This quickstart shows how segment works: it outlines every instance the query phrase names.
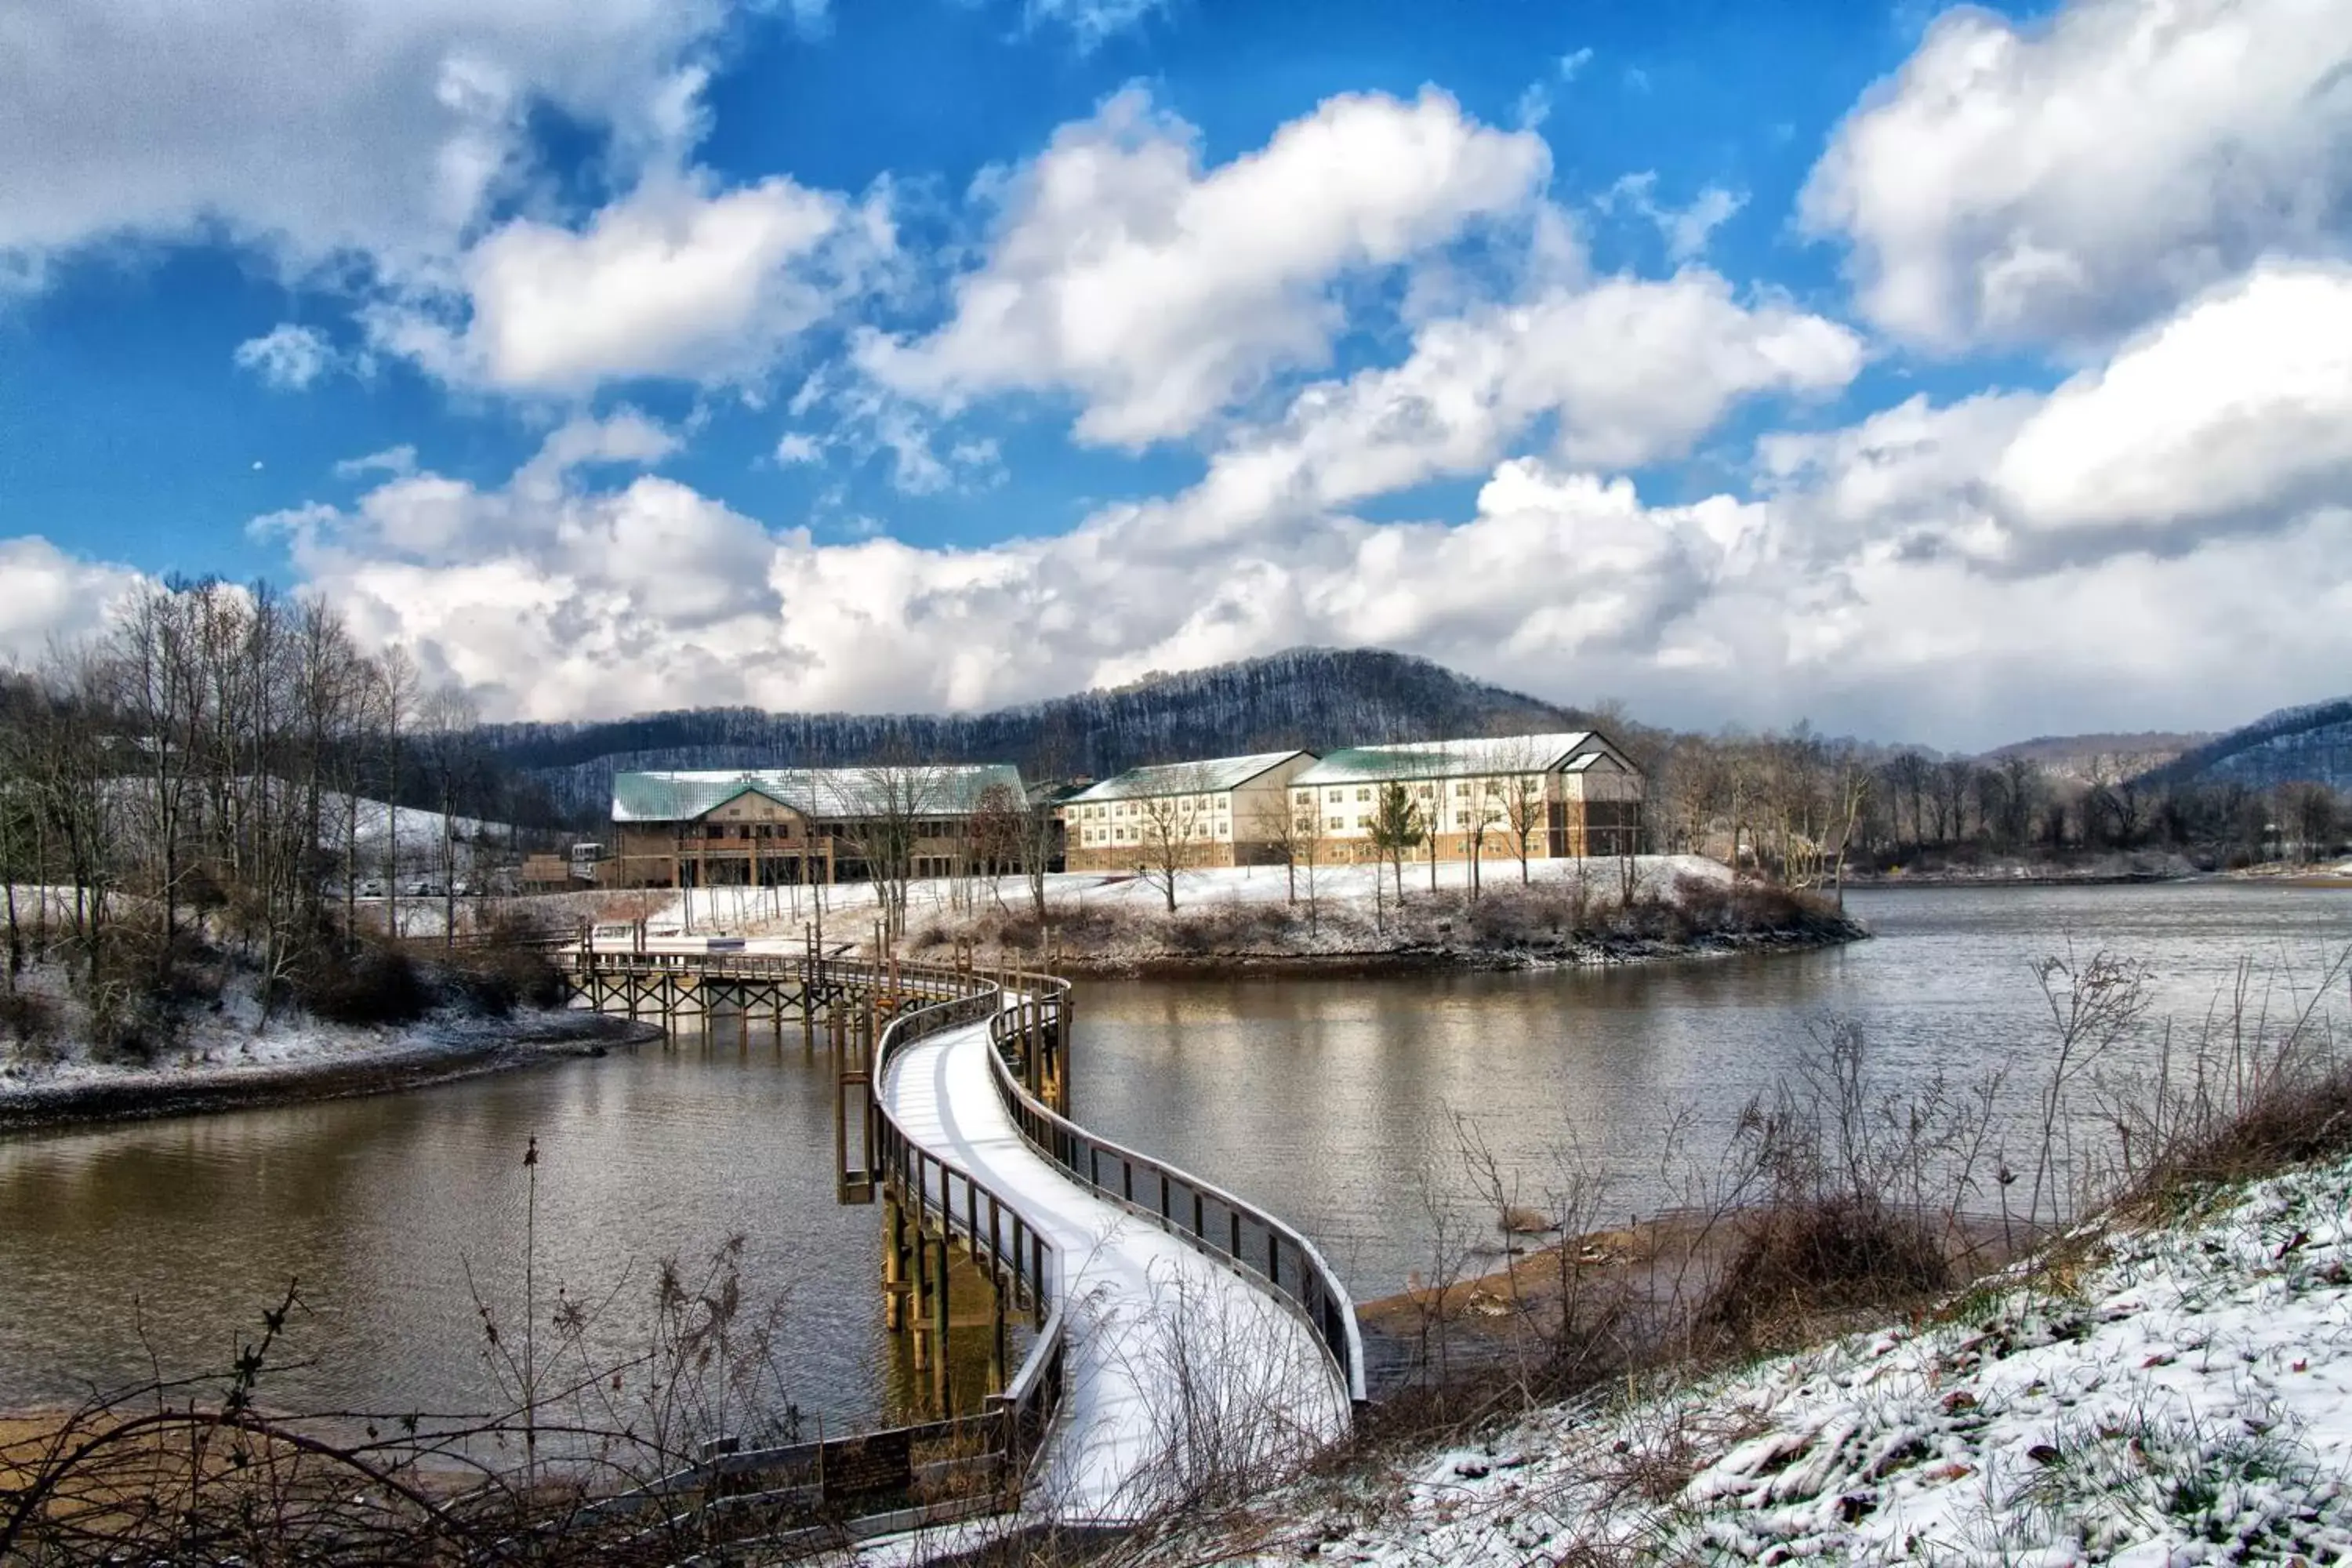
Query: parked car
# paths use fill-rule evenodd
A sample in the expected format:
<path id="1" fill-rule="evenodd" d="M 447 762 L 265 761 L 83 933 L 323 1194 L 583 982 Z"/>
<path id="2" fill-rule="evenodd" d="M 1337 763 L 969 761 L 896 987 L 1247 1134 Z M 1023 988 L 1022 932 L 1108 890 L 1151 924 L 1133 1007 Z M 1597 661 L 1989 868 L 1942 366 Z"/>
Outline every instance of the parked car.
<path id="1" fill-rule="evenodd" d="M 418 879 L 409 886 L 408 895 L 415 898 L 441 897 L 443 889 L 438 883 L 430 879 Z"/>
<path id="2" fill-rule="evenodd" d="M 384 894 L 384 885 L 381 880 L 370 879 L 362 882 L 358 889 L 358 896 L 366 899 L 381 899 Z"/>

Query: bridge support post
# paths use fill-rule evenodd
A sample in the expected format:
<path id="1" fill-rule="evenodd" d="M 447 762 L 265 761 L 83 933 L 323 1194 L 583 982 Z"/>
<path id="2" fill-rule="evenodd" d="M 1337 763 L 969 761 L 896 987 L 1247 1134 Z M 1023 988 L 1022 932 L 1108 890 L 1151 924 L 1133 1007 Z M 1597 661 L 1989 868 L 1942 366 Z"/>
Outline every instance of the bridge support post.
<path id="1" fill-rule="evenodd" d="M 1008 1282 L 1000 1266 L 986 1275 L 991 1289 L 992 1342 L 987 1385 L 992 1390 L 1003 1390 L 1008 1375 Z"/>
<path id="2" fill-rule="evenodd" d="M 933 1301 L 933 1346 L 932 1365 L 934 1403 L 940 1417 L 944 1419 L 953 1412 L 950 1404 L 950 1357 L 948 1353 L 950 1321 L 950 1244 L 944 1222 L 937 1244 L 936 1288 Z"/>
<path id="3" fill-rule="evenodd" d="M 908 1325 L 911 1340 L 911 1358 L 914 1370 L 920 1373 L 929 1371 L 931 1352 L 930 1338 L 931 1300 L 936 1289 L 930 1268 L 930 1252 L 928 1238 L 921 1234 L 919 1224 L 913 1248 L 915 1264 L 910 1320 Z"/>
<path id="4" fill-rule="evenodd" d="M 906 1226 L 904 1212 L 894 1193 L 884 1194 L 883 1255 L 885 1321 L 889 1332 L 902 1332 L 906 1327 L 906 1299 L 908 1288 L 906 1278 Z"/>

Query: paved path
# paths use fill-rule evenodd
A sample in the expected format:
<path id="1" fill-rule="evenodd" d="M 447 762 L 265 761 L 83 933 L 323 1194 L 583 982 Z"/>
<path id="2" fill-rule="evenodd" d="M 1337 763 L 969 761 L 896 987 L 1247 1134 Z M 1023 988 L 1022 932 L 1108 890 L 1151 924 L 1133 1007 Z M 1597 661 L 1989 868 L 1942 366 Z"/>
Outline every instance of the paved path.
<path id="1" fill-rule="evenodd" d="M 892 1118 L 914 1142 L 998 1194 L 1053 1247 L 1052 1300 L 1067 1307 L 1068 1380 L 1060 1419 L 1048 1441 L 1028 1507 L 1069 1521 L 1130 1521 L 1180 1497 L 1212 1468 L 1290 1458 L 1345 1432 L 1349 1405 L 1345 1385 L 1303 1318 L 1250 1278 L 1078 1184 L 1024 1142 L 992 1084 L 987 1026 L 981 1024 L 946 1031 L 900 1048 L 889 1060 L 879 1093 Z"/>

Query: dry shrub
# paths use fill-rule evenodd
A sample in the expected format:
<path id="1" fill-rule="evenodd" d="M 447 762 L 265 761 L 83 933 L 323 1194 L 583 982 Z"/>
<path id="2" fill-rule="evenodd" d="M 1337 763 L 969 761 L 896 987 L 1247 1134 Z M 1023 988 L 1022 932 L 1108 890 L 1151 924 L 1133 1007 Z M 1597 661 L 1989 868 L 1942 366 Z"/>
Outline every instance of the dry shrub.
<path id="1" fill-rule="evenodd" d="M 2154 1075 L 2097 1076 L 2103 1117 L 2117 1133 L 2120 1175 L 2111 1184 L 2127 1203 L 2162 1200 L 2352 1153 L 2352 1056 L 2347 1056 L 2340 1021 L 2329 1005 L 2352 974 L 2352 947 L 2325 962 L 2314 984 L 2283 970 L 2267 975 L 2242 961 L 2231 994 L 2210 1014 L 2184 1051 L 2176 1051 L 2168 1030 Z"/>
<path id="2" fill-rule="evenodd" d="M 322 1021 L 351 1025 L 395 1025 L 414 1022 L 429 1012 L 435 997 L 414 961 L 395 947 L 370 944 L 341 962 L 322 961 L 308 969 L 297 989 L 297 998 L 306 1011 Z"/>
<path id="3" fill-rule="evenodd" d="M 56 1004 L 47 996 L 30 991 L 16 989 L 0 993 L 0 1032 L 17 1043 L 23 1055 L 31 1056 L 56 1039 L 59 1024 Z"/>
<path id="4" fill-rule="evenodd" d="M 1749 878 L 1730 881 L 1685 876 L 1676 878 L 1671 907 L 1675 912 L 1685 935 L 1717 934 L 1730 935 L 1771 931 L 1811 934 L 1824 933 L 1849 923 L 1832 903 L 1818 895 Z"/>
<path id="5" fill-rule="evenodd" d="M 1805 1202 L 1775 1205 L 1757 1215 L 1698 1310 L 1699 1324 L 1746 1343 L 1787 1324 L 1802 1325 L 1817 1314 L 1902 1305 L 1948 1290 L 1955 1281 L 1937 1234 L 1916 1216 L 1898 1214 L 1873 1199 L 1833 1193 Z"/>
<path id="6" fill-rule="evenodd" d="M 2200 1183 L 2222 1183 L 2250 1179 L 2296 1166 L 2336 1158 L 2352 1152 L 2352 1070 L 2340 1070 L 2274 1086 L 2254 1099 L 2210 1135 L 2180 1150 L 2169 1162 L 2172 1179 Z"/>
<path id="7" fill-rule="evenodd" d="M 539 1008 L 562 1006 L 569 994 L 562 975 L 548 952 L 534 941 L 535 931 L 528 922 L 508 920 L 492 926 L 483 945 L 452 954 L 445 965 L 447 983 L 471 1010 L 495 1017 L 505 1017 L 519 1005 Z"/>

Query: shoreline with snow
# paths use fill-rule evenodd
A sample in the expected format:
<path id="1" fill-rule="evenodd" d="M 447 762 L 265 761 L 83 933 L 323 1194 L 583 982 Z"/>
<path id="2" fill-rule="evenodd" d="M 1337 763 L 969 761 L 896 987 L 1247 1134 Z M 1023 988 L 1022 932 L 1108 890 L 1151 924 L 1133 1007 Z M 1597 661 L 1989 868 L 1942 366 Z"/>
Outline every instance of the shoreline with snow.
<path id="1" fill-rule="evenodd" d="M 1174 1528 L 1131 1555 L 1134 1562 L 1349 1563 L 1381 1568 L 1643 1558 L 1739 1562 L 2128 1563 L 2139 1568 L 2243 1561 L 2339 1561 L 2352 1552 L 2352 1160 L 2338 1160 L 2202 1195 L 2168 1218 L 2112 1217 L 2014 1270 L 1977 1282 L 1935 1311 L 1664 1387 L 1620 1404 L 1602 1396 L 1544 1406 L 1488 1424 L 1480 1433 L 1265 1494 L 1234 1518 Z"/>
<path id="2" fill-rule="evenodd" d="M 1369 866 L 1324 867 L 1293 879 L 1277 867 L 1185 872 L 1178 879 L 1176 910 L 1167 910 L 1165 888 L 1151 876 L 1066 877 L 1050 890 L 1044 921 L 1027 899 L 916 921 L 907 946 L 911 954 L 969 947 L 983 962 L 1034 963 L 1041 947 L 1051 947 L 1056 966 L 1076 976 L 1177 979 L 1202 973 L 1318 977 L 1591 967 L 1832 946 L 1869 937 L 1868 928 L 1818 898 L 1736 879 L 1718 863 L 1693 856 L 1643 856 L 1630 862 L 1607 859 L 1535 862 L 1522 882 L 1515 864 L 1489 865 L 1475 892 L 1462 864 L 1407 865 L 1402 900 L 1387 873 Z"/>
<path id="3" fill-rule="evenodd" d="M 588 1056 L 659 1037 L 659 1028 L 583 1010 L 524 1010 L 502 1018 L 443 1014 L 401 1027 L 336 1026 L 306 1022 L 286 1026 L 281 1039 L 264 1035 L 248 1043 L 270 1047 L 265 1057 L 222 1047 L 165 1065 L 115 1068 L 81 1064 L 48 1070 L 0 1072 L 0 1134 L 226 1111 L 394 1092 Z"/>

